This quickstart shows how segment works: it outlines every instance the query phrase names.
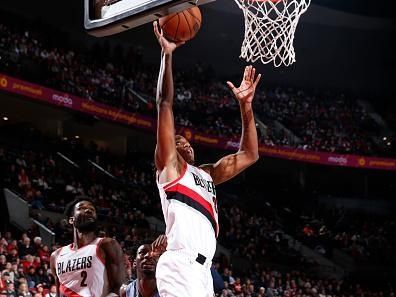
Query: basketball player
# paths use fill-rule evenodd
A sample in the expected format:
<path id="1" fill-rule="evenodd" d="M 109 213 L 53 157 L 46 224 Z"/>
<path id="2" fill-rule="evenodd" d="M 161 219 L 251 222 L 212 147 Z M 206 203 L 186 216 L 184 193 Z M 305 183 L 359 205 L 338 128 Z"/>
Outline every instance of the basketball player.
<path id="1" fill-rule="evenodd" d="M 157 286 L 161 297 L 204 297 L 213 296 L 213 285 L 210 271 L 211 263 L 216 247 L 216 238 L 219 232 L 215 185 L 222 183 L 230 179 L 258 160 L 258 141 L 252 107 L 252 103 L 256 87 L 261 76 L 255 76 L 255 69 L 251 66 L 246 66 L 240 87 L 235 87 L 231 82 L 227 83 L 239 103 L 242 121 L 242 133 L 239 151 L 234 154 L 227 155 L 215 163 L 198 166 L 194 166 L 194 152 L 189 142 L 182 136 L 175 136 L 175 131 L 173 111 L 173 101 L 174 93 L 172 69 L 172 52 L 182 43 L 174 43 L 166 40 L 155 21 L 154 31 L 162 49 L 157 91 L 157 110 L 158 114 L 157 143 L 155 154 L 155 162 L 157 170 L 157 183 L 161 199 L 162 208 L 166 224 L 167 250 L 159 259 L 156 272 Z"/>
<path id="2" fill-rule="evenodd" d="M 123 255 L 121 248 L 116 240 L 108 238 L 98 238 L 95 233 L 97 222 L 97 218 L 96 209 L 92 201 L 86 197 L 79 197 L 68 205 L 65 212 L 69 219 L 69 223 L 73 226 L 74 236 L 74 243 L 60 248 L 51 254 L 50 264 L 52 272 L 55 277 L 57 286 L 58 296 L 77 297 L 93 297 L 118 296 L 120 288 L 125 278 Z"/>
<path id="3" fill-rule="evenodd" d="M 164 247 L 166 247 L 166 238 L 165 235 L 161 235 L 151 244 L 146 244 L 139 246 L 136 253 L 134 262 L 133 263 L 133 267 L 137 274 L 137 279 L 132 281 L 121 290 L 121 297 L 160 297 L 157 288 L 155 273 L 158 259 L 161 254 L 160 250 L 164 251 Z M 156 253 L 153 252 L 153 247 L 157 248 L 156 249 Z M 161 244 L 160 242 L 165 243 L 165 245 Z"/>

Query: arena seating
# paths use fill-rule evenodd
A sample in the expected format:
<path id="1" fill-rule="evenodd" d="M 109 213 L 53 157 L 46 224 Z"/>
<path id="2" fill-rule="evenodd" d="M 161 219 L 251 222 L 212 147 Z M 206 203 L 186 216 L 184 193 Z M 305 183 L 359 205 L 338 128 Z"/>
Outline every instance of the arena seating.
<path id="1" fill-rule="evenodd" d="M 77 50 L 63 40 L 59 41 L 53 35 L 49 36 L 42 31 L 12 24 L 0 23 L 0 50 L 3 57 L 0 61 L 0 71 L 30 81 L 85 98 L 118 107 L 130 111 L 155 116 L 155 92 L 158 66 L 146 65 L 142 62 L 142 48 L 132 49 L 123 56 L 120 49 L 112 53 L 108 47 L 98 45 L 90 50 Z M 270 87 L 265 85 L 256 93 L 255 112 L 266 127 L 266 132 L 260 135 L 260 141 L 268 145 L 278 145 L 312 150 L 371 155 L 389 154 L 389 148 L 376 144 L 372 138 L 378 135 L 380 128 L 357 101 L 344 95 L 322 91 L 318 92 L 276 86 Z M 199 64 L 189 71 L 175 71 L 175 85 L 176 101 L 175 107 L 176 123 L 181 126 L 192 127 L 201 132 L 234 139 L 240 139 L 240 117 L 237 105 L 224 83 L 217 78 L 209 66 Z M 274 126 L 275 121 L 289 131 Z M 146 99 L 141 101 L 135 94 L 139 94 Z M 239 80 L 239 76 L 231 79 Z"/>
<path id="2" fill-rule="evenodd" d="M 139 158 L 133 155 L 123 160 L 97 149 L 93 143 L 90 148 L 85 148 L 75 140 L 70 141 L 50 139 L 29 127 L 23 126 L 1 131 L 3 140 L 0 144 L 0 158 L 1 166 L 5 171 L 3 184 L 17 192 L 29 202 L 33 208 L 62 212 L 66 203 L 78 194 L 88 194 L 94 199 L 98 208 L 100 219 L 105 219 L 110 224 L 103 224 L 100 229 L 108 236 L 113 236 L 117 238 L 126 252 L 138 242 L 152 240 L 153 234 L 145 217 L 149 215 L 161 218 L 160 205 L 153 182 L 153 171 L 151 157 L 143 156 Z M 219 242 L 231 251 L 231 257 L 242 257 L 255 265 L 247 271 L 241 270 L 235 276 L 232 272 L 238 268 L 230 266 L 230 260 L 222 255 L 213 261 L 215 266 L 222 276 L 226 287 L 218 296 L 383 296 L 393 294 L 387 287 L 381 292 L 372 292 L 355 283 L 330 279 L 321 279 L 309 272 L 316 263 L 306 263 L 302 256 L 289 248 L 283 236 L 284 227 L 281 217 L 270 212 L 252 215 L 248 210 L 234 204 L 231 199 L 224 199 L 230 203 L 223 203 L 220 213 L 221 232 Z M 40 244 L 35 230 L 30 230 L 27 234 L 16 237 L 8 233 L 2 235 L 0 250 L 0 261 L 2 276 L 0 295 L 11 296 L 12 287 L 8 274 L 14 275 L 15 296 L 29 296 L 26 285 L 32 296 L 42 297 L 50 290 L 54 279 L 48 272 L 48 254 L 56 247 L 45 247 Z M 361 242 L 373 235 L 375 230 L 383 227 L 382 237 L 391 244 L 390 222 L 382 225 L 374 223 L 367 225 L 367 230 L 357 230 L 366 235 Z M 46 221 L 42 222 L 55 231 L 58 243 L 62 244 L 70 240 L 70 231 L 67 226 Z M 359 223 L 355 227 L 346 225 L 334 230 L 335 238 L 341 243 L 348 242 L 335 233 L 344 231 L 349 241 Z M 82 168 L 75 169 L 56 153 L 60 147 Z M 105 177 L 97 167 L 84 164 L 84 160 L 91 160 L 115 178 Z M 125 264 L 131 276 L 130 260 L 126 259 Z M 283 269 L 270 268 L 267 263 L 277 265 Z M 18 140 L 19 135 L 24 135 L 23 146 Z M 21 275 L 11 273 L 14 268 Z M 329 222 L 328 229 L 333 227 Z M 349 245 L 340 248 L 351 248 Z M 373 251 L 367 246 L 367 251 Z"/>

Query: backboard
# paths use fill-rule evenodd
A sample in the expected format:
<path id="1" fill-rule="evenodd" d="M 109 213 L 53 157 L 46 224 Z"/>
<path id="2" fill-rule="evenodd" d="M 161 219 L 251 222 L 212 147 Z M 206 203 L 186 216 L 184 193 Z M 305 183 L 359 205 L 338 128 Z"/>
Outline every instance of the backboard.
<path id="1" fill-rule="evenodd" d="M 88 33 L 94 36 L 101 37 L 116 34 L 155 20 L 166 15 L 184 10 L 193 6 L 205 4 L 215 0 L 84 0 L 85 11 L 84 14 L 84 26 Z"/>

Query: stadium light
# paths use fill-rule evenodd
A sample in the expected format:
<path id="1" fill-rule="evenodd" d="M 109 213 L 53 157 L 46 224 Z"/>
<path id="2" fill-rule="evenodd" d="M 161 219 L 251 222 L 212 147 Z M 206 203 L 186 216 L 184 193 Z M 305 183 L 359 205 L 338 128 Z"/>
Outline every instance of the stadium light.
<path id="1" fill-rule="evenodd" d="M 77 135 L 74 137 L 77 139 L 81 138 Z"/>
<path id="2" fill-rule="evenodd" d="M 383 137 L 383 140 L 386 141 L 387 139 L 387 137 Z"/>
<path id="3" fill-rule="evenodd" d="M 8 121 L 9 120 L 8 117 L 3 117 L 4 122 L 5 121 Z"/>

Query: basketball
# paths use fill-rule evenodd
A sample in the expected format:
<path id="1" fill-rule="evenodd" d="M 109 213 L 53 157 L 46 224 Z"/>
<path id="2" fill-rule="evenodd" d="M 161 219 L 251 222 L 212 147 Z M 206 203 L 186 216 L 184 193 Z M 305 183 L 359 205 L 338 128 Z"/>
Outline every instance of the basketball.
<path id="1" fill-rule="evenodd" d="M 175 42 L 179 42 L 191 40 L 197 33 L 201 27 L 201 23 L 202 19 L 200 9 L 197 7 L 193 7 L 183 11 L 166 16 L 159 19 L 159 24 L 163 31 L 165 37 L 170 40 Z"/>

